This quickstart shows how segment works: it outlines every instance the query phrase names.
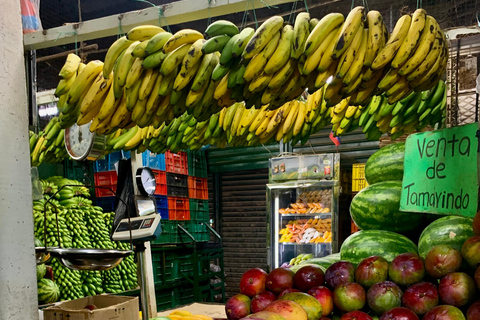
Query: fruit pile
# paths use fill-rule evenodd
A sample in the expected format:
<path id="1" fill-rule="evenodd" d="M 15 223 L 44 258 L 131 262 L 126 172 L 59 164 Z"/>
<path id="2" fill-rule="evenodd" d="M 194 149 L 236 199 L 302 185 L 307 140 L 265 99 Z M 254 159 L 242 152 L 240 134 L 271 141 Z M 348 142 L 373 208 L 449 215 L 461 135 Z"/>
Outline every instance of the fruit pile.
<path id="1" fill-rule="evenodd" d="M 248 319 L 303 320 L 327 320 L 331 319 L 350 320 L 438 320 L 477 320 L 480 316 L 480 211 L 474 219 L 470 219 L 470 237 L 464 240 L 464 231 L 461 238 L 444 235 L 445 243 L 440 239 L 433 244 L 421 237 L 420 242 L 428 243 L 429 247 L 423 258 L 415 252 L 405 252 L 392 256 L 374 248 L 369 251 L 358 254 L 366 257 L 359 260 L 344 257 L 342 246 L 342 260 L 327 257 L 304 260 L 298 265 L 288 268 L 282 267 L 272 270 L 269 274 L 257 268 L 246 271 L 241 278 L 240 293 L 230 298 L 225 306 L 228 320 Z M 444 221 L 439 225 L 433 225 L 436 234 L 441 235 L 446 231 L 446 223 L 454 224 L 454 221 Z M 357 251 L 365 251 L 369 246 L 357 247 Z M 430 238 L 432 230 L 426 230 Z M 456 229 L 465 228 L 452 225 Z M 385 245 L 384 251 L 390 249 Z M 460 217 L 445 217 L 455 219 Z"/>
<path id="2" fill-rule="evenodd" d="M 183 310 L 174 310 L 176 311 L 172 311 L 169 315 L 164 317 L 160 317 L 150 318 L 150 320 L 201 320 L 213 320 L 211 317 L 203 315 L 195 315 L 190 312 L 191 311 Z"/>
<path id="3" fill-rule="evenodd" d="M 205 31 L 206 40 L 198 30 L 182 29 L 173 35 L 156 26 L 138 26 L 113 43 L 106 54 L 105 62 L 95 61 L 83 64 L 78 56 L 71 54 L 59 74 L 61 79 L 55 93 L 59 98 L 59 123 L 63 129 L 76 122 L 81 125 L 92 121 L 91 130 L 100 134 L 111 134 L 118 129 L 170 126 L 174 123 L 168 141 L 156 141 L 146 146 L 153 149 L 189 147 L 194 148 L 202 144 L 229 145 L 256 145 L 284 138 L 301 141 L 331 122 L 334 126 L 333 131 L 338 135 L 358 127 L 363 113 L 362 123 L 371 140 L 386 132 L 399 135 L 442 120 L 444 106 L 432 98 L 427 108 L 418 106 L 417 92 L 428 91 L 422 97 L 429 96 L 445 70 L 448 53 L 445 36 L 435 20 L 422 9 L 400 18 L 391 34 L 387 32 L 380 12 L 372 10 L 365 14 L 364 7 L 356 7 L 346 17 L 338 13 L 331 13 L 320 19 L 311 18 L 308 13 L 299 13 L 293 26 L 286 24 L 281 16 L 270 17 L 256 30 L 247 27 L 240 31 L 233 23 L 223 20 L 213 22 Z M 226 107 L 236 120 L 222 125 L 224 133 L 216 124 L 217 120 L 208 121 Z M 315 105 L 294 101 L 302 95 L 307 87 L 311 97 L 315 95 Z M 259 113 L 258 109 L 262 109 L 262 120 L 254 130 L 246 130 Z M 181 131 L 177 121 L 181 116 L 185 121 Z M 137 135 L 138 128 L 129 133 L 130 138 Z M 375 103 L 366 110 L 375 95 Z M 244 126 L 238 125 L 245 117 Z"/>
<path id="4" fill-rule="evenodd" d="M 44 199 L 33 202 L 34 225 L 35 236 L 39 239 L 46 239 L 47 247 L 80 248 L 115 249 L 125 250 L 129 248 L 128 244 L 112 242 L 109 235 L 109 231 L 113 222 L 114 213 L 104 213 L 100 207 L 92 206 L 92 201 L 86 198 L 90 196 L 89 189 L 83 186 L 80 182 L 56 176 L 41 181 L 44 191 Z M 133 255 L 123 259 L 120 265 L 113 269 L 101 272 L 77 271 L 64 267 L 56 258 L 52 259 L 50 265 L 46 268 L 52 268 L 53 277 L 59 293 L 55 295 L 55 287 L 48 283 L 43 283 L 41 300 L 39 292 L 39 303 L 50 303 L 59 300 L 67 300 L 100 294 L 105 292 L 116 293 L 137 288 L 137 271 Z M 45 208 L 47 221 L 45 221 Z"/>
<path id="5" fill-rule="evenodd" d="M 279 242 L 282 243 L 286 242 L 295 243 L 317 243 L 330 242 L 332 241 L 331 224 L 331 219 L 311 219 L 307 220 L 299 220 L 289 221 L 286 226 L 278 232 L 281 236 Z"/>
<path id="6" fill-rule="evenodd" d="M 38 166 L 42 163 L 54 163 L 63 161 L 68 155 L 65 148 L 64 135 L 64 131 L 61 127 L 57 117 L 53 117 L 49 122 L 45 128 L 39 134 L 35 134 L 33 131 L 29 131 L 29 139 L 31 159 L 31 166 Z"/>

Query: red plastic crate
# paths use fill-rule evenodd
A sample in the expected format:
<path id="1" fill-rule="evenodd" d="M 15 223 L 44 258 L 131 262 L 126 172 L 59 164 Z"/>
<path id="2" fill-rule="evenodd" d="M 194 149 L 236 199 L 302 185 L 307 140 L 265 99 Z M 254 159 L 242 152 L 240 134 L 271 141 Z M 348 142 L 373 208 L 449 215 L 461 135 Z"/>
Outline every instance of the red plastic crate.
<path id="1" fill-rule="evenodd" d="M 168 202 L 169 220 L 190 220 L 190 212 L 189 199 L 185 198 L 173 197 L 168 197 Z"/>
<path id="2" fill-rule="evenodd" d="M 189 198 L 197 199 L 208 200 L 208 183 L 206 178 L 202 178 L 192 177 L 189 176 L 188 178 Z"/>
<path id="3" fill-rule="evenodd" d="M 154 194 L 157 195 L 167 195 L 167 189 L 166 172 L 164 171 L 153 169 L 152 170 L 153 174 L 154 173 L 156 181 L 156 188 Z"/>
<path id="4" fill-rule="evenodd" d="M 117 179 L 118 179 L 116 171 L 103 171 L 105 172 L 100 172 L 94 173 L 95 187 L 106 187 L 110 188 L 114 191 L 116 192 L 117 184 Z M 107 197 L 116 196 L 110 190 L 103 188 L 95 188 L 96 197 Z"/>
<path id="5" fill-rule="evenodd" d="M 186 175 L 188 175 L 188 163 L 187 154 L 184 152 L 179 152 L 176 154 L 169 151 L 165 152 L 166 171 L 168 172 Z"/>

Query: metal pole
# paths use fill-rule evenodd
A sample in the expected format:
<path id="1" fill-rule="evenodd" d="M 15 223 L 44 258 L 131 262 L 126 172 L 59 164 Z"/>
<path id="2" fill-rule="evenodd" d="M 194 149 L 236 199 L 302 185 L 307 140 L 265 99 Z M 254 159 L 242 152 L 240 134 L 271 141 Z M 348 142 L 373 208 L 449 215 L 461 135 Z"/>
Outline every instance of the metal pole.
<path id="1" fill-rule="evenodd" d="M 145 248 L 142 243 L 142 249 L 138 249 L 137 253 L 140 271 L 140 296 L 141 302 L 142 320 L 147 320 L 150 318 L 149 315 L 149 311 L 147 297 L 147 292 L 146 273 L 144 260 L 144 256 Z"/>

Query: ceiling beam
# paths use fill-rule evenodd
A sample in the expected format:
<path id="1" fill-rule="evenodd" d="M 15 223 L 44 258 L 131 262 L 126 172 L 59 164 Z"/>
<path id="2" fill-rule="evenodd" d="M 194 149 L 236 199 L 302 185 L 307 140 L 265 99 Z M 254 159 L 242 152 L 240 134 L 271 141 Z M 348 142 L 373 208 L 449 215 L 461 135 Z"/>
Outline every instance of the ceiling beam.
<path id="1" fill-rule="evenodd" d="M 143 24 L 158 24 L 159 16 L 159 9 L 161 8 L 168 24 L 173 25 L 193 21 L 240 12 L 244 12 L 248 3 L 250 11 L 253 3 L 255 9 L 286 3 L 295 2 L 296 0 L 223 0 L 211 1 L 211 7 L 208 0 L 183 0 L 175 2 L 145 9 L 138 11 L 133 11 L 118 15 L 114 15 L 72 24 L 27 34 L 24 35 L 24 50 L 34 50 L 58 46 L 83 41 L 102 38 L 117 35 L 120 19 L 123 31 L 127 32 L 134 27 Z M 166 24 L 165 19 L 162 19 L 162 26 Z"/>

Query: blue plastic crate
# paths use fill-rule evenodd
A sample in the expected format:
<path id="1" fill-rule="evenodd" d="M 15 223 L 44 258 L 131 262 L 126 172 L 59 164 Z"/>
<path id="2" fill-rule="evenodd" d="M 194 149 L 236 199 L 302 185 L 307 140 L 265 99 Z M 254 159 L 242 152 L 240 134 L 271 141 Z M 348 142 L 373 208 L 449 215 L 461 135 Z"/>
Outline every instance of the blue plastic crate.
<path id="1" fill-rule="evenodd" d="M 95 172 L 100 172 L 111 171 L 116 170 L 115 165 L 120 159 L 125 158 L 130 158 L 130 152 L 118 151 L 111 153 L 107 155 L 102 159 L 95 162 L 95 166 L 94 168 Z"/>
<path id="2" fill-rule="evenodd" d="M 113 212 L 114 210 L 115 202 L 115 198 L 114 196 L 112 197 L 97 197 L 96 200 L 97 206 L 101 207 L 105 212 Z"/>
<path id="3" fill-rule="evenodd" d="M 164 154 L 158 154 L 152 153 L 148 150 L 142 153 L 142 160 L 143 166 L 148 167 L 159 170 L 166 171 L 165 156 Z"/>
<path id="4" fill-rule="evenodd" d="M 167 196 L 159 196 L 157 195 L 155 196 L 157 209 L 158 212 L 161 216 L 161 220 L 167 220 L 169 219 L 168 208 L 168 200 Z"/>

